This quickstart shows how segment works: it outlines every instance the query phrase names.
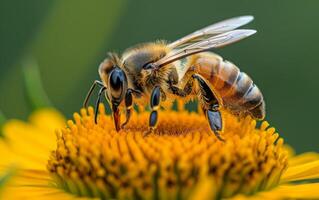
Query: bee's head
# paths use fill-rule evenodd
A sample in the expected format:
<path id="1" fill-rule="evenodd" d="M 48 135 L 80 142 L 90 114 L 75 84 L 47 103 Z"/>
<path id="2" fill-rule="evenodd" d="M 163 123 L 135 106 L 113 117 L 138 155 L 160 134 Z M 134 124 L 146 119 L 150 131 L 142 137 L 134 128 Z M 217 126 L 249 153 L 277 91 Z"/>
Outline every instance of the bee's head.
<path id="1" fill-rule="evenodd" d="M 115 59 L 117 58 L 113 56 L 109 59 L 107 59 L 102 62 L 99 68 L 99 72 L 101 79 L 106 87 L 106 97 L 108 100 L 110 104 L 113 114 L 114 121 L 116 129 L 119 130 L 120 128 L 120 117 L 119 106 L 123 100 L 127 91 L 128 87 L 128 84 L 127 77 L 124 71 L 119 67 L 118 63 Z"/>

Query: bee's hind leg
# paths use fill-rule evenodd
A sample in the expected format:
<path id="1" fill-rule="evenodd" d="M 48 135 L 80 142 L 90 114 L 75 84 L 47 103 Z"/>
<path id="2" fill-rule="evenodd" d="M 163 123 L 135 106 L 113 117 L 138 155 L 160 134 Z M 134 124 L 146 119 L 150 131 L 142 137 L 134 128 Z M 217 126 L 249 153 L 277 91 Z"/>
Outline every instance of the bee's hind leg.
<path id="1" fill-rule="evenodd" d="M 221 141 L 226 141 L 221 137 L 220 133 L 222 130 L 223 126 L 223 122 L 221 114 L 219 110 L 219 104 L 218 100 L 213 92 L 209 86 L 206 82 L 200 75 L 194 74 L 192 77 L 196 80 L 199 86 L 199 90 L 200 94 L 201 97 L 200 102 L 202 105 L 203 110 L 206 116 L 209 123 L 210 128 L 218 139 Z"/>
<path id="2" fill-rule="evenodd" d="M 161 88 L 158 86 L 156 86 L 153 90 L 151 96 L 150 102 L 151 112 L 149 119 L 149 130 L 143 134 L 146 136 L 153 132 L 156 127 L 158 120 L 158 110 L 160 105 L 161 95 Z"/>

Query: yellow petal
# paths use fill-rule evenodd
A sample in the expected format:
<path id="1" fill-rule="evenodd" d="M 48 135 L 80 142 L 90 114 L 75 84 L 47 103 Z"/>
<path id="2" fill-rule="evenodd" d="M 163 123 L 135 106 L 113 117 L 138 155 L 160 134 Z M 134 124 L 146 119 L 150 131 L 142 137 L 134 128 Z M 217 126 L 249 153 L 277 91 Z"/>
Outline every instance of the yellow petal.
<path id="1" fill-rule="evenodd" d="M 0 157 L 0 172 L 4 171 L 7 167 L 13 165 L 18 168 L 22 167 L 32 169 L 43 169 L 46 167 L 44 166 L 43 165 L 44 161 L 39 161 L 39 160 L 32 157 L 25 156 L 25 154 L 20 154 L 12 151 L 12 148 L 7 144 L 3 142 L 5 141 L 0 140 L 0 151 L 2 155 L 6 155 Z"/>
<path id="2" fill-rule="evenodd" d="M 1 191 L 0 199 L 13 200 L 22 199 L 26 200 L 37 199 L 43 199 L 47 200 L 54 199 L 64 200 L 83 199 L 91 199 L 89 198 L 80 198 L 68 193 L 61 189 L 54 187 L 50 186 L 49 183 L 52 182 L 49 172 L 42 170 L 19 170 L 19 172 L 16 172 L 15 176 L 9 181 L 8 186 L 10 187 L 4 187 L 2 193 Z"/>
<path id="3" fill-rule="evenodd" d="M 11 200 L 15 200 L 19 199 L 28 200 L 38 199 L 53 200 L 59 199 L 60 200 L 71 200 L 82 199 L 80 200 L 91 199 L 89 198 L 83 198 L 77 197 L 62 190 L 56 188 L 50 187 L 36 187 L 24 186 L 22 187 L 8 187 L 1 196 L 2 199 Z"/>
<path id="4" fill-rule="evenodd" d="M 29 119 L 31 123 L 41 130 L 45 131 L 45 133 L 51 133 L 51 132 L 64 126 L 65 124 L 65 119 L 61 113 L 54 109 L 50 108 L 46 108 L 44 109 L 38 110 L 33 113 L 32 114 Z"/>
<path id="5" fill-rule="evenodd" d="M 250 196 L 239 195 L 235 197 L 228 199 L 231 200 L 258 200 L 262 199 L 269 200 L 274 200 L 293 199 L 297 199 L 304 200 L 308 199 L 310 200 L 319 199 L 319 183 L 308 183 L 310 184 L 289 185 L 282 185 L 277 187 L 272 190 L 258 193 L 254 195 Z"/>
<path id="6" fill-rule="evenodd" d="M 319 178 L 319 161 L 315 161 L 304 164 L 298 165 L 294 167 L 289 167 L 285 173 L 283 174 L 281 182 L 285 182 L 301 180 L 315 179 Z"/>
<path id="7" fill-rule="evenodd" d="M 301 155 L 293 156 L 293 157 L 289 159 L 289 167 L 297 166 L 298 165 L 303 164 L 314 161 L 318 161 L 319 159 L 319 154 L 315 152 L 306 152 L 308 153 L 299 154 Z"/>
<path id="8" fill-rule="evenodd" d="M 55 136 L 52 131 L 50 138 L 48 133 L 43 133 L 33 126 L 23 122 L 16 120 L 11 120 L 5 124 L 4 128 L 5 138 L 5 143 L 1 146 L 5 149 L 11 154 L 10 157 L 12 162 L 8 163 L 2 162 L 8 160 L 4 160 L 0 159 L 0 163 L 9 165 L 14 164 L 18 165 L 18 167 L 23 163 L 23 167 L 30 167 L 27 162 L 38 164 L 38 166 L 31 165 L 33 167 L 40 168 L 44 169 L 46 161 L 49 156 L 50 152 L 55 146 Z"/>
<path id="9" fill-rule="evenodd" d="M 37 111 L 31 115 L 30 119 L 31 123 L 27 123 L 19 120 L 11 120 L 6 123 L 3 128 L 3 131 L 5 138 L 0 140 L 0 146 L 1 154 L 6 155 L 0 157 L 0 167 L 8 166 L 14 164 L 19 168 L 20 167 L 32 169 L 45 169 L 47 161 L 51 151 L 56 148 L 56 138 L 54 130 L 62 127 L 64 120 L 60 113 L 52 109 L 44 109 Z"/>

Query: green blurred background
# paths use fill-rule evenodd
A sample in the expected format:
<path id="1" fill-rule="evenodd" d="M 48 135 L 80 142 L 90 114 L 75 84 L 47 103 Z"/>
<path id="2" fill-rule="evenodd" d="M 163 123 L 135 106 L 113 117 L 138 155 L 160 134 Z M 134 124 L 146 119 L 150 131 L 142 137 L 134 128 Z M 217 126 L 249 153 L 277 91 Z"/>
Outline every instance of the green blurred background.
<path id="1" fill-rule="evenodd" d="M 263 92 L 266 100 L 267 108 L 267 119 L 298 152 L 311 151 L 317 151 L 319 146 L 319 131 L 316 126 L 319 110 L 319 80 L 318 76 L 319 70 L 318 42 L 319 28 L 319 1 L 315 0 L 302 1 L 298 0 L 281 0 L 255 1 L 251 0 L 223 1 L 210 0 L 194 1 L 175 1 L 163 0 L 159 1 L 141 0 L 130 1 L 118 0 L 97 0 L 93 1 L 61 0 L 52 1 L 34 0 L 22 1 L 0 0 L 0 89 L 1 93 L 0 109 L 7 118 L 17 118 L 26 119 L 33 107 L 25 96 L 26 84 L 23 78 L 23 72 L 30 66 L 38 66 L 44 88 L 52 104 L 69 117 L 81 107 L 84 98 L 93 80 L 98 78 L 97 68 L 99 64 L 105 57 L 108 51 L 122 52 L 125 48 L 140 42 L 153 41 L 157 39 L 166 39 L 171 41 L 202 27 L 214 22 L 231 17 L 250 14 L 255 16 L 255 21 L 250 24 L 249 28 L 257 29 L 259 33 L 248 39 L 217 51 L 225 58 L 237 64 L 241 69 L 249 74 Z"/>

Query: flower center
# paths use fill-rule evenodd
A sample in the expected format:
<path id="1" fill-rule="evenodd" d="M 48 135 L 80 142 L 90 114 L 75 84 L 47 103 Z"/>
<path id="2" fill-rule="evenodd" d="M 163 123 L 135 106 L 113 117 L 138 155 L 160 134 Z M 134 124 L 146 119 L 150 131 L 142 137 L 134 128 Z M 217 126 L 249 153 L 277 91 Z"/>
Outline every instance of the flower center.
<path id="1" fill-rule="evenodd" d="M 260 127 L 256 129 L 256 121 L 248 117 L 244 119 L 238 119 L 224 110 L 223 115 L 225 126 L 222 135 L 227 142 L 221 142 L 210 132 L 205 116 L 195 113 L 167 111 L 160 111 L 160 119 L 155 133 L 143 138 L 143 134 L 147 129 L 149 113 L 145 112 L 133 115 L 131 121 L 125 129 L 119 132 L 114 131 L 112 119 L 103 111 L 105 107 L 101 106 L 98 124 L 94 124 L 94 113 L 92 108 L 81 110 L 81 114 L 74 113 L 74 121 L 68 121 L 68 126 L 57 133 L 57 149 L 53 151 L 48 163 L 48 170 L 52 173 L 56 185 L 74 194 L 81 196 L 88 196 L 105 198 L 128 199 L 173 199 L 177 198 L 186 199 L 197 185 L 205 178 L 212 180 L 216 198 L 229 197 L 239 193 L 248 194 L 267 189 L 277 185 L 281 175 L 287 166 L 287 155 L 283 146 L 283 139 L 276 133 L 274 128 L 268 128 L 268 122 L 263 122 Z"/>

